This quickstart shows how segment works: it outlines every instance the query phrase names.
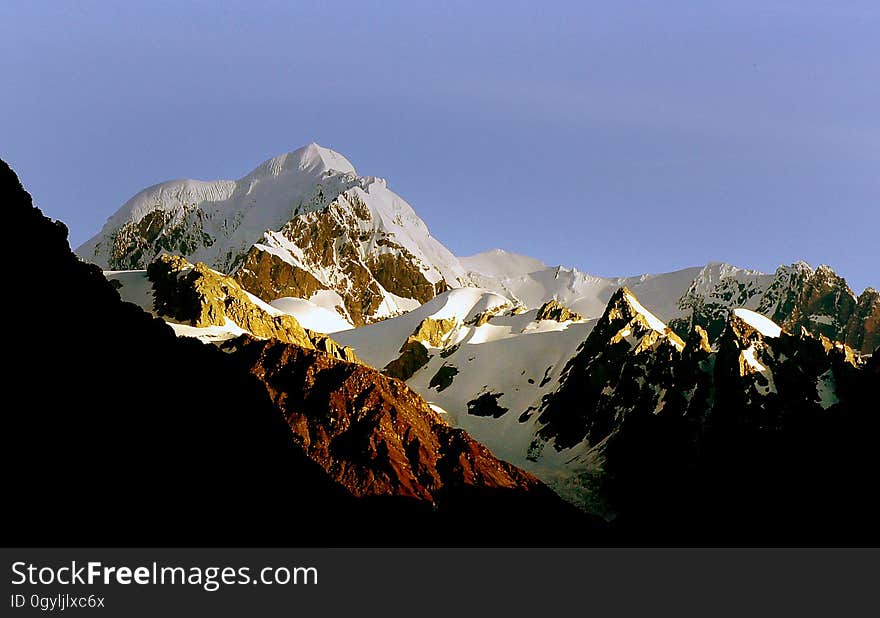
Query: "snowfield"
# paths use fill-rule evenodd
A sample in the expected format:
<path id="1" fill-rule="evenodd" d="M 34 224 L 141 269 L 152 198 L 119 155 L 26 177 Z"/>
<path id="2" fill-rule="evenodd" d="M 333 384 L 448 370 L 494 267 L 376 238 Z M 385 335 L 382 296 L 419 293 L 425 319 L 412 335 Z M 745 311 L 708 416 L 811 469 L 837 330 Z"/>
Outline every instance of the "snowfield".
<path id="1" fill-rule="evenodd" d="M 541 397 L 554 389 L 566 361 L 570 359 L 595 325 L 595 319 L 576 322 L 536 321 L 537 308 L 518 314 L 503 311 L 487 323 L 477 327 L 473 322 L 474 318 L 486 310 L 512 307 L 508 299 L 489 290 L 467 288 L 445 292 L 414 311 L 398 317 L 332 335 L 340 344 L 352 346 L 361 359 L 380 369 L 399 356 L 401 346 L 425 318 L 456 320 L 457 326 L 443 350 L 433 349 L 430 361 L 407 382 L 432 405 L 445 411 L 444 417 L 451 424 L 462 428 L 487 446 L 499 457 L 542 476 L 554 475 L 566 478 L 555 464 L 586 453 L 582 448 L 558 454 L 553 449 L 544 449 L 552 460 L 531 461 L 527 457 L 528 447 L 536 431 L 537 416 L 533 415 L 525 422 L 520 418 L 526 410 L 540 405 Z M 498 406 L 509 410 L 498 418 L 470 414 L 468 404 L 484 394 L 495 395 Z M 441 370 L 452 375 L 450 384 L 445 387 L 433 383 Z"/>

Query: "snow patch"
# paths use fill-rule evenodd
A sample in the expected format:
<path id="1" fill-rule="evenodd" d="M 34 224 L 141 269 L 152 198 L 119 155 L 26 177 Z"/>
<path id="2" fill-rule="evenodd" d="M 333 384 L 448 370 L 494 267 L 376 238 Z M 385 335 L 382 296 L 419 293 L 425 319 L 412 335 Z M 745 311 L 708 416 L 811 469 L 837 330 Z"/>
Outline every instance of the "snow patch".
<path id="1" fill-rule="evenodd" d="M 304 328 L 323 333 L 331 333 L 352 328 L 352 324 L 347 321 L 335 310 L 325 308 L 305 299 L 289 297 L 285 297 L 274 300 L 270 304 L 274 309 L 288 315 L 295 317 Z"/>
<path id="2" fill-rule="evenodd" d="M 755 356 L 756 351 L 753 345 L 741 352 L 742 356 L 748 365 L 750 367 L 757 372 L 763 372 L 767 371 L 767 367 L 760 363 Z"/>
<path id="3" fill-rule="evenodd" d="M 781 332 L 781 328 L 770 319 L 753 311 L 743 308 L 736 308 L 733 313 L 739 318 L 766 337 L 776 338 L 780 336 Z"/>

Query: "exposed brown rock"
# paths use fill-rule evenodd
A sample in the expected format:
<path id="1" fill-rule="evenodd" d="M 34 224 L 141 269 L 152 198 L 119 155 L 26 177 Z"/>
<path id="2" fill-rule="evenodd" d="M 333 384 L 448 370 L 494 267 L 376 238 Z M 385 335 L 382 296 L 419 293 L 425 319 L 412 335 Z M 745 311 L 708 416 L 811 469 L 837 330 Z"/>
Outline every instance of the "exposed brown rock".
<path id="1" fill-rule="evenodd" d="M 259 379 L 291 427 L 296 441 L 307 455 L 356 496 L 387 495 L 406 496 L 434 503 L 445 490 L 457 487 L 527 489 L 541 486 L 534 477 L 496 458 L 462 430 L 450 427 L 417 394 L 404 384 L 363 365 L 349 363 L 300 347 L 270 340 L 262 341 L 244 337 L 222 344 Z"/>
<path id="2" fill-rule="evenodd" d="M 866 288 L 858 298 L 854 312 L 845 327 L 845 342 L 854 348 L 868 354 L 880 347 L 880 294 L 874 288 Z"/>
<path id="3" fill-rule="evenodd" d="M 489 322 L 494 317 L 501 314 L 505 311 L 512 308 L 510 304 L 503 304 L 478 313 L 477 315 L 465 323 L 471 324 L 477 327 L 481 326 Z"/>
<path id="4" fill-rule="evenodd" d="M 662 332 L 655 330 L 649 322 L 647 317 L 642 313 L 631 303 L 630 299 L 636 299 L 635 295 L 626 287 L 620 287 L 610 299 L 604 314 L 597 324 L 593 332 L 598 340 L 605 338 L 613 344 L 632 338 L 637 340 L 636 346 L 633 351 L 637 354 L 662 344 L 668 344 L 680 350 L 684 348 L 684 341 L 667 325 Z"/>
<path id="5" fill-rule="evenodd" d="M 704 353 L 710 353 L 712 350 L 708 338 L 708 334 L 706 330 L 700 326 L 696 325 L 686 343 L 686 347 L 696 351 L 697 350 Z"/>
<path id="6" fill-rule="evenodd" d="M 400 349 L 400 356 L 389 363 L 383 370 L 385 374 L 402 380 L 407 380 L 430 361 L 430 355 L 425 344 L 435 348 L 442 348 L 451 333 L 459 323 L 454 319 L 443 319 L 425 318 L 407 339 Z"/>
<path id="7" fill-rule="evenodd" d="M 310 340 L 316 349 L 336 358 L 350 362 L 357 363 L 361 362 L 356 355 L 353 348 L 341 345 L 329 336 L 325 334 L 316 332 L 309 329 L 304 329 Z"/>
<path id="8" fill-rule="evenodd" d="M 417 327 L 407 341 L 419 341 L 427 343 L 433 347 L 439 348 L 443 346 L 448 336 L 458 324 L 454 318 L 446 319 L 425 318 Z"/>
<path id="9" fill-rule="evenodd" d="M 617 420 L 618 406 L 630 407 L 667 378 L 664 374 L 685 348 L 684 342 L 667 326 L 661 333 L 653 328 L 645 316 L 633 303 L 635 296 L 623 286 L 613 294 L 602 317 L 563 369 L 559 389 L 543 398 L 539 420 L 543 425 L 537 435 L 547 441 L 552 440 L 557 451 L 572 447 L 586 439 L 590 445 L 596 445 L 610 434 Z M 622 372 L 631 363 L 646 364 L 643 377 L 633 388 L 620 389 L 616 388 Z"/>
<path id="10" fill-rule="evenodd" d="M 203 214 L 201 210 L 184 207 L 183 212 L 175 216 L 171 213 L 161 209 L 153 210 L 136 222 L 128 222 L 115 231 L 107 241 L 111 244 L 108 257 L 108 267 L 118 270 L 145 268 L 154 256 L 162 251 L 185 254 L 190 253 L 203 246 L 211 246 L 215 240 L 203 230 Z"/>
<path id="11" fill-rule="evenodd" d="M 428 281 L 416 265 L 416 258 L 408 251 L 399 245 L 386 239 L 383 244 L 394 246 L 394 253 L 384 253 L 367 257 L 366 265 L 380 285 L 387 290 L 402 298 L 412 298 L 423 304 L 447 288 L 444 280 L 436 285 Z"/>
<path id="12" fill-rule="evenodd" d="M 161 255 L 148 267 L 148 275 L 154 286 L 155 306 L 157 313 L 197 327 L 224 326 L 227 318 L 258 337 L 269 337 L 310 348 L 314 347 L 306 332 L 294 317 L 285 315 L 273 316 L 256 305 L 232 278 L 213 271 L 201 262 L 193 266 L 178 256 Z"/>
<path id="13" fill-rule="evenodd" d="M 345 192 L 322 209 L 297 216 L 280 229 L 280 235 L 301 249 L 301 254 L 291 257 L 292 264 L 269 252 L 253 246 L 235 275 L 236 280 L 248 291 L 267 301 L 284 296 L 308 298 L 319 289 L 332 289 L 342 297 L 347 317 L 356 327 L 382 319 L 378 314 L 386 292 L 423 303 L 449 288 L 445 280 L 432 283 L 422 273 L 418 259 L 389 236 L 375 229 L 370 210 L 354 192 Z M 320 271 L 330 273 L 329 278 L 320 280 L 311 274 Z"/>
<path id="14" fill-rule="evenodd" d="M 441 392 L 450 386 L 453 382 L 455 377 L 460 371 L 454 366 L 444 364 L 431 379 L 428 388 L 436 388 L 437 392 Z"/>
<path id="15" fill-rule="evenodd" d="M 510 410 L 502 406 L 497 401 L 504 393 L 498 393 L 484 392 L 474 399 L 467 402 L 468 413 L 475 416 L 499 418 Z"/>
<path id="16" fill-rule="evenodd" d="M 799 327 L 803 327 L 816 336 L 825 336 L 832 340 L 840 341 L 864 353 L 871 353 L 880 343 L 880 295 L 871 288 L 866 289 L 857 299 L 845 279 L 839 276 L 828 266 L 822 264 L 804 283 L 789 316 L 780 326 L 792 332 L 798 332 Z"/>
<path id="17" fill-rule="evenodd" d="M 271 253 L 252 247 L 246 256 L 242 264 L 234 274 L 234 278 L 242 287 L 265 301 L 270 302 L 278 298 L 291 297 L 309 299 L 316 291 L 328 289 L 316 279 L 311 273 L 296 266 L 292 265 Z"/>
<path id="18" fill-rule="evenodd" d="M 498 313 L 490 310 L 489 310 L 478 313 L 473 320 L 473 326 L 478 327 L 488 323 L 492 317 L 494 317 Z"/>
<path id="19" fill-rule="evenodd" d="M 251 299 L 232 278 L 212 270 L 202 263 L 191 265 L 182 257 L 165 254 L 158 257 L 148 267 L 148 276 L 153 283 L 156 313 L 197 327 L 224 326 L 227 318 L 243 329 L 258 337 L 276 339 L 283 342 L 296 344 L 306 348 L 317 348 L 328 354 L 354 362 L 357 358 L 351 348 L 341 346 L 327 336 L 304 329 L 292 315 L 273 315 L 257 305 Z"/>
<path id="20" fill-rule="evenodd" d="M 541 306 L 538 311 L 536 316 L 536 320 L 553 320 L 559 322 L 584 320 L 583 316 L 577 313 L 572 311 L 567 307 L 556 300 L 552 299 Z"/>
<path id="21" fill-rule="evenodd" d="M 386 375 L 403 381 L 407 380 L 415 374 L 418 370 L 427 365 L 430 359 L 430 355 L 425 347 L 420 341 L 412 340 L 407 340 L 402 347 L 400 356 L 387 364 L 383 370 Z"/>
<path id="22" fill-rule="evenodd" d="M 826 355 L 833 351 L 846 363 L 854 367 L 861 367 L 861 362 L 859 357 L 853 348 L 839 341 L 834 341 L 823 335 L 816 336 L 803 327 L 801 327 L 798 338 L 802 340 L 808 340 L 817 341 Z"/>

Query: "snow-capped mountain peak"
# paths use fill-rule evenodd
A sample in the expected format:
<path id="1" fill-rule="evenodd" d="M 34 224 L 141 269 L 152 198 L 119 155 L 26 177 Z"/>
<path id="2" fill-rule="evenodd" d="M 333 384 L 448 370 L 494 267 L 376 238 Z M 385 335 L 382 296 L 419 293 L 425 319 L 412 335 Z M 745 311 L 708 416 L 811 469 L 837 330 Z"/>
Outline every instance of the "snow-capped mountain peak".
<path id="1" fill-rule="evenodd" d="M 326 173 L 347 173 L 356 175 L 356 170 L 352 163 L 344 156 L 337 152 L 313 142 L 296 150 L 278 155 L 263 162 L 241 179 L 242 182 L 276 177 L 286 174 L 306 174 L 310 176 L 318 177 Z"/>
<path id="2" fill-rule="evenodd" d="M 267 302 L 286 296 L 311 300 L 319 293 L 318 305 L 336 312 L 352 325 L 363 324 L 410 310 L 446 289 L 471 284 L 456 257 L 430 235 L 427 227 L 407 202 L 388 188 L 383 178 L 358 176 L 353 163 L 337 152 L 313 143 L 267 160 L 237 181 L 176 180 L 156 185 L 138 193 L 108 220 L 101 232 L 76 250 L 83 258 L 112 270 L 143 269 L 161 252 L 174 253 L 234 276 L 241 285 Z"/>

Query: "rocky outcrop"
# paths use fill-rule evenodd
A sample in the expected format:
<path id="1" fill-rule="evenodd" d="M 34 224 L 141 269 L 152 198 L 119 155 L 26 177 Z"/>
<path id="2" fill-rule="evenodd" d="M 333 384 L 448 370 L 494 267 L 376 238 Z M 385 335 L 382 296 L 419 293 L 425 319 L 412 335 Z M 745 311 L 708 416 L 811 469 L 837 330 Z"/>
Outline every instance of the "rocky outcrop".
<path id="1" fill-rule="evenodd" d="M 832 339 L 842 339 L 847 323 L 853 315 L 856 304 L 856 298 L 844 279 L 840 277 L 828 266 L 820 265 L 812 275 L 806 279 L 800 291 L 790 314 L 781 324 L 787 329 L 795 333 L 802 326 L 810 332 L 823 335 Z"/>
<path id="2" fill-rule="evenodd" d="M 420 341 L 414 340 L 407 340 L 400 349 L 400 356 L 390 362 L 384 367 L 383 371 L 386 375 L 400 380 L 405 381 L 412 377 L 418 370 L 427 365 L 430 359 L 430 355 L 427 349 Z"/>
<path id="3" fill-rule="evenodd" d="M 295 217 L 276 233 L 270 233 L 250 250 L 234 276 L 244 288 L 266 301 L 286 296 L 308 298 L 317 290 L 332 289 L 344 300 L 340 310 L 357 327 L 401 312 L 389 295 L 424 303 L 450 286 L 443 278 L 433 282 L 428 278 L 426 266 L 411 252 L 395 240 L 394 235 L 382 229 L 371 210 L 357 191 L 351 190 L 340 195 L 323 208 Z"/>
<path id="4" fill-rule="evenodd" d="M 865 353 L 871 353 L 880 343 L 880 295 L 871 288 L 866 289 L 857 299 L 845 280 L 839 276 L 829 266 L 821 265 L 804 283 L 795 301 L 791 312 L 781 324 L 793 333 L 802 327 L 812 334 L 825 336 L 832 340 L 837 340 Z"/>
<path id="5" fill-rule="evenodd" d="M 427 365 L 430 359 L 428 347 L 442 348 L 458 325 L 457 319 L 437 319 L 428 317 L 422 320 L 413 332 L 402 345 L 399 357 L 391 361 L 383 370 L 386 375 L 405 381 L 412 377 L 418 370 Z"/>
<path id="6" fill-rule="evenodd" d="M 404 384 L 363 365 L 348 363 L 292 345 L 243 337 L 223 344 L 223 349 L 260 381 L 276 406 L 286 419 L 300 448 L 348 491 L 357 496 L 396 495 L 435 503 L 451 492 L 471 487 L 527 491 L 544 489 L 534 477 L 497 459 L 484 447 L 473 440 L 462 430 L 451 428 L 414 392 Z"/>
<path id="7" fill-rule="evenodd" d="M 874 288 L 866 288 L 858 298 L 854 312 L 846 325 L 843 340 L 855 349 L 865 353 L 870 353 L 880 348 L 880 294 Z"/>
<path id="8" fill-rule="evenodd" d="M 505 415 L 510 410 L 498 404 L 498 400 L 504 393 L 498 393 L 484 392 L 474 399 L 468 402 L 468 414 L 476 416 L 499 418 Z"/>
<path id="9" fill-rule="evenodd" d="M 350 237 L 350 232 L 358 233 L 354 213 L 336 201 L 321 211 L 300 216 L 286 224 L 278 234 L 277 242 L 285 245 L 289 243 L 298 248 L 301 255 L 280 257 L 279 251 L 267 252 L 262 245 L 256 245 L 249 252 L 242 266 L 235 273 L 236 280 L 252 293 L 266 301 L 285 296 L 308 298 L 318 289 L 335 289 L 342 292 L 346 316 L 356 327 L 368 323 L 379 310 L 384 298 L 383 292 L 375 278 L 357 254 L 358 242 Z M 333 270 L 336 286 L 330 281 L 325 284 L 310 274 L 319 270 Z M 266 241 L 277 238 L 271 235 Z"/>
<path id="10" fill-rule="evenodd" d="M 428 386 L 431 390 L 436 388 L 437 392 L 441 392 L 450 386 L 453 382 L 455 377 L 460 371 L 455 367 L 450 365 L 443 365 L 432 378 Z"/>
<path id="11" fill-rule="evenodd" d="M 553 320 L 559 322 L 584 320 L 583 316 L 577 313 L 572 311 L 567 307 L 554 299 L 547 302 L 539 308 L 535 319 L 539 321 L 542 320 Z"/>
<path id="12" fill-rule="evenodd" d="M 314 277 L 311 273 L 298 266 L 293 265 L 270 252 L 252 248 L 246 255 L 241 265 L 234 274 L 234 279 L 244 288 L 264 300 L 270 301 L 280 298 L 289 297 L 309 299 L 316 291 L 329 289 Z"/>
<path id="13" fill-rule="evenodd" d="M 450 288 L 444 279 L 432 284 L 417 266 L 418 262 L 415 257 L 403 247 L 386 237 L 377 239 L 377 245 L 391 251 L 367 256 L 365 262 L 368 269 L 382 288 L 400 297 L 413 299 L 422 304 Z"/>
<path id="14" fill-rule="evenodd" d="M 766 290 L 761 296 L 756 311 L 769 318 L 778 324 L 784 323 L 792 314 L 798 301 L 799 296 L 807 281 L 812 277 L 814 272 L 811 266 L 805 262 L 801 261 L 792 264 L 779 266 L 775 272 L 772 280 Z M 745 306 L 744 302 L 739 306 Z"/>
<path id="15" fill-rule="evenodd" d="M 225 326 L 229 320 L 239 327 L 260 338 L 270 338 L 311 349 L 316 348 L 326 353 L 353 362 L 357 359 L 352 348 L 341 346 L 327 336 L 304 329 L 293 316 L 282 314 L 273 314 L 256 304 L 232 278 L 217 272 L 200 263 L 193 265 L 181 257 L 164 254 L 156 258 L 149 266 L 147 272 L 154 289 L 154 308 L 157 314 L 196 327 Z"/>
<path id="16" fill-rule="evenodd" d="M 436 348 L 443 347 L 447 340 L 458 324 L 454 318 L 444 319 L 428 318 L 422 320 L 407 341 L 417 341 L 422 342 Z"/>
<path id="17" fill-rule="evenodd" d="M 669 324 L 679 335 L 686 336 L 698 325 L 706 331 L 710 342 L 714 342 L 723 331 L 729 311 L 738 307 L 750 307 L 776 321 L 780 321 L 779 315 L 787 316 L 790 312 L 802 283 L 812 272 L 811 267 L 802 261 L 788 266 L 780 266 L 772 276 L 753 271 L 746 271 L 727 265 L 709 265 L 702 270 L 679 300 L 678 308 L 686 312 L 685 317 L 673 319 Z"/>
<path id="18" fill-rule="evenodd" d="M 314 348 L 332 357 L 353 363 L 357 363 L 361 362 L 354 351 L 350 346 L 343 346 L 327 335 L 322 333 L 318 333 L 309 329 L 304 329 L 307 335 Z"/>
<path id="19" fill-rule="evenodd" d="M 193 266 L 181 257 L 166 254 L 160 256 L 148 266 L 148 276 L 154 287 L 155 311 L 160 315 L 197 327 L 224 326 L 228 320 L 259 337 L 268 337 L 310 348 L 314 347 L 306 332 L 294 317 L 286 315 L 271 315 L 253 302 L 234 280 L 211 269 L 201 262 Z"/>

